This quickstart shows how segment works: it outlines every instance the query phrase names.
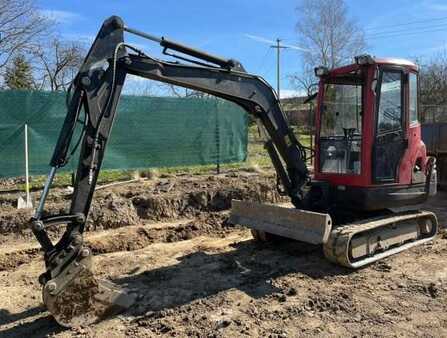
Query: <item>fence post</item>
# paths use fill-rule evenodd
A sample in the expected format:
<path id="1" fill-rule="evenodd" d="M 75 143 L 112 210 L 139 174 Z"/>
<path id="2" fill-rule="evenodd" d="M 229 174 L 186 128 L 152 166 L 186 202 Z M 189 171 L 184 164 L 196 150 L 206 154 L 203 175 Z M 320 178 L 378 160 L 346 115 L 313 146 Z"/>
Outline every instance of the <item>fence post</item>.
<path id="1" fill-rule="evenodd" d="M 220 174 L 220 134 L 219 123 L 218 100 L 216 97 L 215 102 L 215 128 L 216 146 L 216 150 L 217 154 L 216 159 L 216 170 L 217 174 Z"/>
<path id="2" fill-rule="evenodd" d="M 32 204 L 30 198 L 29 174 L 29 158 L 28 137 L 28 127 L 27 123 L 25 123 L 24 128 L 24 137 L 25 145 L 24 143 L 25 149 L 25 180 L 26 200 L 26 207 L 32 207 Z"/>

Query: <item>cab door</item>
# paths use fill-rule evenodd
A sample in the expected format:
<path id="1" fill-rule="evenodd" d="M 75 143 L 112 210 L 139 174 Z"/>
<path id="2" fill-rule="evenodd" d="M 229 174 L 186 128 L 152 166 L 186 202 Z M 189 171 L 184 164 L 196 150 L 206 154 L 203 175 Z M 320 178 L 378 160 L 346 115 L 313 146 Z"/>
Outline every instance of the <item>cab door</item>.
<path id="1" fill-rule="evenodd" d="M 398 181 L 399 166 L 408 144 L 405 131 L 404 96 L 404 74 L 400 69 L 386 68 L 382 68 L 379 74 L 378 86 L 376 90 L 377 101 L 375 141 L 373 155 L 373 175 L 375 183 L 392 183 Z"/>

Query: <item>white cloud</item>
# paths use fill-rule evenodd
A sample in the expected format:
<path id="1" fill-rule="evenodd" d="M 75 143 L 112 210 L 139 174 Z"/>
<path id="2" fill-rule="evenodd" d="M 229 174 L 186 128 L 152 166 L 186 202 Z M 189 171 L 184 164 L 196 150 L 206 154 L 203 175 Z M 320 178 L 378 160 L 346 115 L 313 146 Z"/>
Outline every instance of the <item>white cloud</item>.
<path id="1" fill-rule="evenodd" d="M 126 77 L 126 79 L 129 83 L 130 82 L 140 83 L 148 81 L 148 79 L 138 76 L 132 74 L 128 74 Z"/>
<path id="2" fill-rule="evenodd" d="M 43 9 L 39 11 L 42 15 L 58 23 L 65 24 L 73 23 L 73 22 L 78 20 L 81 19 L 81 15 L 78 14 L 73 12 L 68 11 L 58 10 Z"/>
<path id="3" fill-rule="evenodd" d="M 282 89 L 281 89 L 280 92 L 280 97 L 281 99 L 295 97 L 300 97 L 305 96 L 307 95 L 305 91 L 303 90 Z"/>
<path id="4" fill-rule="evenodd" d="M 63 33 L 62 35 L 66 40 L 73 41 L 77 41 L 83 43 L 87 45 L 91 45 L 93 42 L 96 36 L 95 35 L 83 34 L 67 33 Z"/>

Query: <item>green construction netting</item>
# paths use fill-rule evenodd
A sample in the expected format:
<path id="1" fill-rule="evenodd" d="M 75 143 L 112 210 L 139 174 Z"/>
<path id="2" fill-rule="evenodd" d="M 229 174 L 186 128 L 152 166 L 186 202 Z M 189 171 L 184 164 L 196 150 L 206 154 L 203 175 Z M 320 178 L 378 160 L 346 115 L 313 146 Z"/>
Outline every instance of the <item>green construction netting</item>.
<path id="1" fill-rule="evenodd" d="M 214 98 L 186 98 L 127 96 L 123 95 L 118 106 L 118 115 L 112 131 L 103 166 L 106 169 L 136 169 L 140 168 L 214 164 L 245 161 L 247 153 L 247 134 L 248 116 L 242 109 L 234 104 Z M 24 140 L 24 124 L 28 125 L 30 175 L 47 174 L 53 149 L 66 113 L 64 93 L 29 91 L 0 91 L 0 177 L 23 176 L 25 171 Z M 74 156 L 65 169 L 72 170 L 77 164 L 78 157 Z"/>

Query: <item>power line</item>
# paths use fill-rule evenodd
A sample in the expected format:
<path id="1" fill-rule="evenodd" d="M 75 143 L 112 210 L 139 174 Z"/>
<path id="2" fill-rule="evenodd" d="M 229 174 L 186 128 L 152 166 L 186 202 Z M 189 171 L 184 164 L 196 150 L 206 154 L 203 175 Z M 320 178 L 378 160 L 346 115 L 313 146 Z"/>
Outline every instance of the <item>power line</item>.
<path id="1" fill-rule="evenodd" d="M 440 24 L 432 25 L 424 27 L 417 27 L 404 29 L 396 30 L 392 30 L 380 33 L 368 34 L 367 37 L 377 37 L 391 35 L 398 33 L 402 33 L 417 32 L 423 30 L 429 30 L 434 29 L 447 27 L 447 22 Z"/>
<path id="2" fill-rule="evenodd" d="M 270 66 L 266 71 L 266 73 L 264 75 L 267 79 L 268 75 L 269 77 L 272 72 L 273 67 Z"/>
<path id="3" fill-rule="evenodd" d="M 430 29 L 426 30 L 412 31 L 395 34 L 385 35 L 373 37 L 369 37 L 368 39 L 377 40 L 391 38 L 395 38 L 405 36 L 417 35 L 423 33 L 429 33 L 436 32 L 447 31 L 447 26 L 442 28 L 436 29 Z"/>
<path id="4" fill-rule="evenodd" d="M 261 60 L 261 62 L 257 68 L 259 73 L 262 73 L 264 69 L 266 64 L 267 58 L 269 55 L 271 51 L 271 49 L 269 48 L 267 49 L 265 54 Z"/>
<path id="5" fill-rule="evenodd" d="M 302 51 L 308 51 L 310 50 L 294 45 L 292 45 L 281 43 L 282 40 L 278 38 L 274 41 L 269 39 L 263 38 L 265 37 L 249 34 L 244 34 L 247 38 L 260 42 L 265 43 L 269 43 L 271 48 L 276 49 L 276 60 L 277 94 L 279 100 L 280 98 L 280 84 L 281 80 L 280 73 L 280 53 L 282 49 L 292 49 Z"/>
<path id="6" fill-rule="evenodd" d="M 265 38 L 264 37 L 250 34 L 244 34 L 244 36 L 253 40 L 260 42 L 271 44 L 276 44 L 276 39 L 275 41 Z M 282 43 L 282 45 L 288 48 L 303 51 L 308 51 L 308 49 L 296 45 L 286 44 Z M 280 41 L 284 41 L 283 39 Z"/>
<path id="7" fill-rule="evenodd" d="M 440 21 L 447 20 L 447 17 L 439 17 L 441 18 L 437 18 L 420 20 L 413 21 L 402 23 L 390 25 L 381 26 L 376 28 L 369 28 L 365 29 L 366 32 L 370 31 L 374 31 L 381 30 L 384 28 L 392 28 L 397 27 L 410 25 L 415 24 L 423 23 L 436 21 Z"/>

